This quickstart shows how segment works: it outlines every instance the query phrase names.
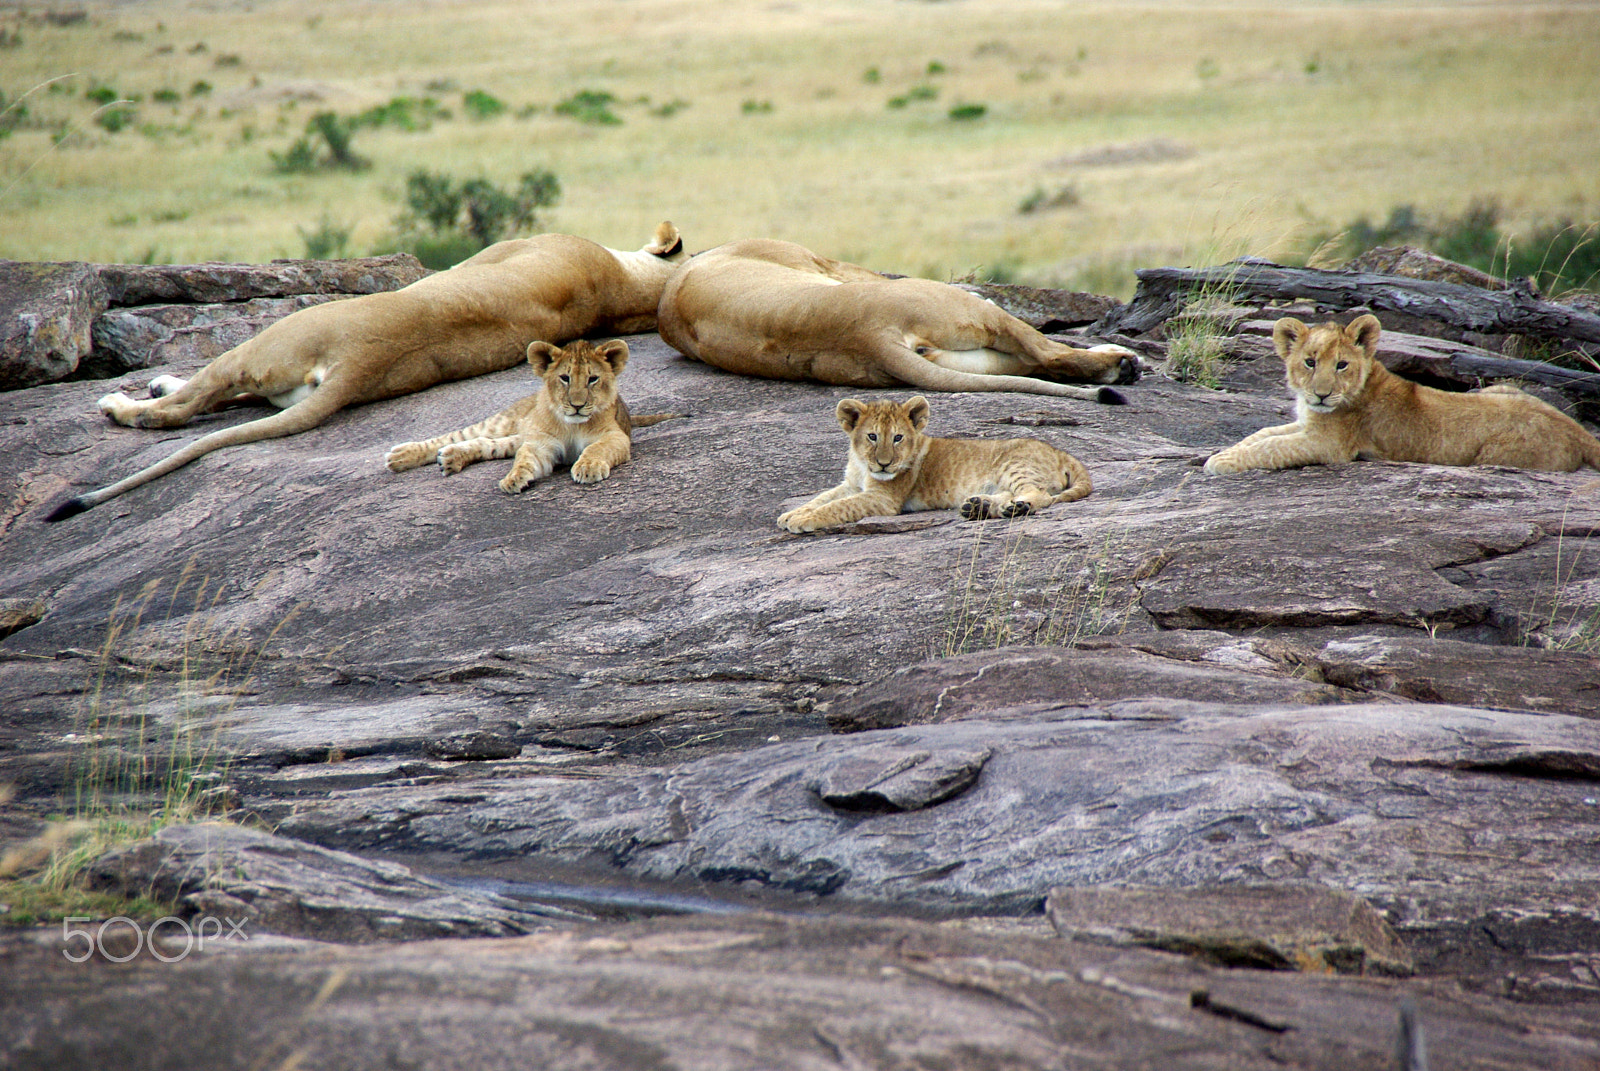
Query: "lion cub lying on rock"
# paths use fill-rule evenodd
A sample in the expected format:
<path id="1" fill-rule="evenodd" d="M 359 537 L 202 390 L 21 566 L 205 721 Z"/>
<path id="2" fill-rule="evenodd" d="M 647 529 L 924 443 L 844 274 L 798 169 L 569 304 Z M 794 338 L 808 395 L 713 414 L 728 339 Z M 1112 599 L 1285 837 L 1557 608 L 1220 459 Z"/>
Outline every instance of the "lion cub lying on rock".
<path id="1" fill-rule="evenodd" d="M 573 481 L 586 484 L 598 483 L 631 457 L 631 430 L 670 418 L 673 414 L 659 414 L 633 419 L 617 391 L 617 379 L 630 356 L 626 343 L 617 339 L 598 346 L 580 339 L 559 350 L 547 342 L 535 341 L 527 348 L 527 360 L 544 378 L 541 390 L 476 425 L 427 440 L 396 445 L 387 452 L 385 465 L 397 473 L 436 461 L 447 476 L 474 462 L 514 456 L 512 469 L 498 485 L 507 494 L 518 494 L 535 481 L 551 474 L 557 464 L 570 462 Z"/>
<path id="2" fill-rule="evenodd" d="M 917 395 L 905 402 L 841 400 L 835 416 L 851 439 L 843 483 L 778 518 L 778 525 L 798 534 L 867 518 L 913 511 L 959 507 L 967 520 L 1026 515 L 1055 503 L 1079 500 L 1092 492 L 1092 482 L 1083 464 L 1071 455 L 1034 439 L 974 440 L 938 438 L 922 434 L 930 415 L 927 399 Z"/>
<path id="3" fill-rule="evenodd" d="M 1211 457 L 1204 466 L 1208 473 L 1233 473 L 1248 469 L 1276 469 L 1368 459 L 1460 466 L 1497 465 L 1552 471 L 1571 471 L 1585 464 L 1600 470 L 1600 442 L 1571 418 L 1543 402 L 1512 387 L 1496 385 L 1474 393 L 1447 392 L 1420 385 L 1390 373 L 1375 357 L 1381 326 L 1373 315 L 1363 315 L 1343 328 L 1332 322 L 1313 328 L 1292 317 L 1279 320 L 1274 328 L 1274 346 L 1285 362 L 1289 388 L 1296 398 L 1298 415 L 1296 423 L 1265 428 Z"/>

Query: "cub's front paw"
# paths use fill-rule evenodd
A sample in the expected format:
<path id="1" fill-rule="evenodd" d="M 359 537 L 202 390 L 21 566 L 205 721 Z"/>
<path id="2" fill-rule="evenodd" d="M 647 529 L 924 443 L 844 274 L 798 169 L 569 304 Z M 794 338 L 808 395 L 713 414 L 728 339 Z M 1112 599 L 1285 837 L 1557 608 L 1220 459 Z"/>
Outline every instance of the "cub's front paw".
<path id="1" fill-rule="evenodd" d="M 513 472 L 504 477 L 497 485 L 502 492 L 512 495 L 520 494 L 535 481 L 530 475 Z"/>
<path id="2" fill-rule="evenodd" d="M 1029 504 L 1021 501 L 1004 501 L 993 496 L 972 496 L 961 505 L 960 513 L 964 520 L 976 520 L 1006 518 L 1026 515 L 1030 510 Z"/>
<path id="3" fill-rule="evenodd" d="M 813 532 L 822 526 L 818 521 L 814 512 L 804 507 L 800 507 L 782 514 L 778 519 L 778 525 L 793 533 L 800 534 Z"/>
<path id="4" fill-rule="evenodd" d="M 426 464 L 434 458 L 418 441 L 394 445 L 386 453 L 384 463 L 387 469 L 393 472 L 401 472 Z"/>
<path id="5" fill-rule="evenodd" d="M 462 443 L 452 443 L 447 445 L 439 450 L 437 456 L 438 463 L 445 475 L 450 475 L 460 472 L 469 464 L 476 459 L 476 454 Z"/>
<path id="6" fill-rule="evenodd" d="M 597 483 L 607 478 L 611 471 L 611 466 L 604 461 L 581 457 L 571 467 L 571 476 L 574 481 L 583 484 L 592 484 Z"/>
<path id="7" fill-rule="evenodd" d="M 1210 474 L 1231 474 L 1243 471 L 1249 467 L 1230 457 L 1225 450 L 1209 458 L 1204 465 L 1204 471 Z"/>

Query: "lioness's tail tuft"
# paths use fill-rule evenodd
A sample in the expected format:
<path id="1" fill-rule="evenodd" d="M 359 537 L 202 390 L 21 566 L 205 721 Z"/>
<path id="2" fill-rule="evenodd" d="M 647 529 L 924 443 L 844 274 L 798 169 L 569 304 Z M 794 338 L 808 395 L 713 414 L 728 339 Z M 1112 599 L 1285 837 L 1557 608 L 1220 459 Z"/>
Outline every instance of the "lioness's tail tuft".
<path id="1" fill-rule="evenodd" d="M 42 519 L 47 523 L 59 522 L 83 512 L 91 508 L 91 504 L 86 502 L 84 496 L 80 496 L 67 500 L 59 505 Z"/>
<path id="2" fill-rule="evenodd" d="M 1100 387 L 1096 397 L 1097 403 L 1109 405 L 1124 405 L 1128 404 L 1126 397 L 1120 392 L 1109 386 Z"/>

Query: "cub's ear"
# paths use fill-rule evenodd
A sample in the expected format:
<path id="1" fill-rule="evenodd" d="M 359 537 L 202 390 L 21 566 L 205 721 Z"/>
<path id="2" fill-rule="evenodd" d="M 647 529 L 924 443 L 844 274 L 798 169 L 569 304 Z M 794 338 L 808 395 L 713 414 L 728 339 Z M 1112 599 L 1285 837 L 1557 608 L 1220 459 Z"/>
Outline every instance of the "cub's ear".
<path id="1" fill-rule="evenodd" d="M 1379 320 L 1371 314 L 1365 314 L 1348 324 L 1344 331 L 1345 336 L 1349 341 L 1363 349 L 1369 358 L 1374 358 L 1382 329 Z"/>
<path id="2" fill-rule="evenodd" d="M 595 352 L 597 356 L 608 363 L 615 375 L 621 375 L 629 359 L 629 350 L 626 342 L 620 339 L 616 339 L 607 342 L 598 347 Z"/>
<path id="3" fill-rule="evenodd" d="M 915 396 L 902 404 L 901 408 L 916 430 L 921 431 L 928 423 L 930 416 L 930 409 L 929 404 L 923 396 Z"/>
<path id="4" fill-rule="evenodd" d="M 559 356 L 560 351 L 557 347 L 546 341 L 535 341 L 529 344 L 526 355 L 527 361 L 538 374 L 542 375 Z"/>
<path id="5" fill-rule="evenodd" d="M 663 221 L 656 227 L 653 241 L 644 247 L 644 251 L 662 257 L 671 257 L 683 252 L 683 242 L 678 228 L 669 221 Z"/>
<path id="6" fill-rule="evenodd" d="M 1299 320 L 1291 317 L 1286 317 L 1277 321 L 1273 330 L 1273 339 L 1275 350 L 1281 358 L 1288 360 L 1294 347 L 1303 341 L 1309 332 L 1309 327 Z"/>
<path id="7" fill-rule="evenodd" d="M 846 433 L 853 431 L 865 413 L 866 407 L 864 403 L 856 399 L 848 398 L 839 401 L 835 411 L 836 419 Z"/>

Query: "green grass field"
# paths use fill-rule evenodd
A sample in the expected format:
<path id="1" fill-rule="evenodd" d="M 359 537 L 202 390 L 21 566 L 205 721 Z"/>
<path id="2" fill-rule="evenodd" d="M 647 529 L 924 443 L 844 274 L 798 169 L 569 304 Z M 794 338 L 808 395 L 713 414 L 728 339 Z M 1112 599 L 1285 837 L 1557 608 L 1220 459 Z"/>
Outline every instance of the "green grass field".
<path id="1" fill-rule="evenodd" d="M 338 3 L 271 0 L 234 6 L 144 0 L 97 8 L 76 23 L 0 5 L 0 90 L 9 106 L 0 137 L 0 258 L 191 261 L 305 256 L 303 235 L 326 222 L 350 231 L 349 252 L 372 252 L 392 230 L 407 173 L 419 167 L 511 186 L 527 170 L 554 170 L 564 193 L 540 225 L 635 248 L 659 218 L 678 222 L 693 250 L 747 235 L 785 238 L 884 270 L 944 278 L 976 271 L 1016 281 L 1131 293 L 1133 267 L 1217 261 L 1244 253 L 1300 258 L 1352 220 L 1410 203 L 1425 213 L 1458 213 L 1476 198 L 1496 199 L 1508 234 L 1554 219 L 1600 219 L 1600 7 L 1593 3 L 1067 3 L 1038 0 L 582 0 Z M 268 154 L 285 152 L 318 110 L 353 115 L 400 97 L 431 98 L 448 113 L 423 129 L 359 128 L 352 147 L 373 166 L 361 172 L 278 174 Z M 582 122 L 555 109 L 581 91 L 612 94 L 615 123 Z M 472 119 L 464 97 L 478 90 L 507 105 L 498 116 Z M 132 113 L 119 125 L 97 101 L 135 98 Z"/>

